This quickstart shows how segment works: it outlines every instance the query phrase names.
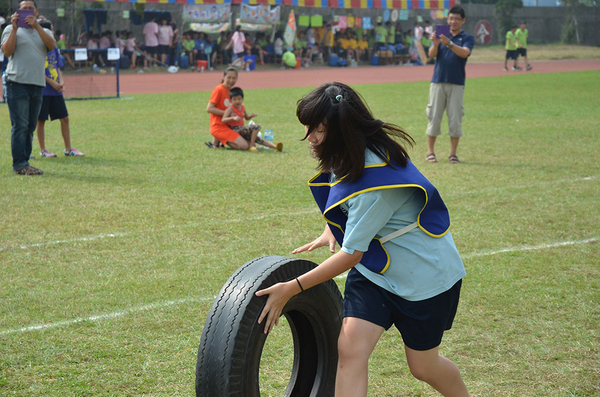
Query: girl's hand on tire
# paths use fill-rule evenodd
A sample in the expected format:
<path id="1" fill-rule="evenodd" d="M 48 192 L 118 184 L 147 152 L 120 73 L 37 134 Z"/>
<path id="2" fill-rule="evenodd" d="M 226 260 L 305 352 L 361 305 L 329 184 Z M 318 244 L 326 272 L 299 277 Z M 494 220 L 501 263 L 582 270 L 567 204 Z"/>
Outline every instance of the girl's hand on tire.
<path id="1" fill-rule="evenodd" d="M 278 325 L 279 319 L 284 308 L 289 299 L 301 291 L 296 281 L 292 280 L 293 281 L 282 283 L 278 283 L 268 288 L 256 292 L 256 296 L 269 295 L 267 302 L 264 307 L 259 318 L 258 323 L 261 324 L 265 319 L 265 324 L 264 333 L 267 334 L 271 332 L 274 326 Z"/>
<path id="2" fill-rule="evenodd" d="M 336 240 L 327 224 L 324 231 L 321 236 L 316 239 L 310 243 L 304 245 L 293 250 L 292 253 L 294 254 L 306 251 L 311 251 L 317 248 L 325 246 L 329 246 L 330 253 L 335 253 L 335 248 Z"/>

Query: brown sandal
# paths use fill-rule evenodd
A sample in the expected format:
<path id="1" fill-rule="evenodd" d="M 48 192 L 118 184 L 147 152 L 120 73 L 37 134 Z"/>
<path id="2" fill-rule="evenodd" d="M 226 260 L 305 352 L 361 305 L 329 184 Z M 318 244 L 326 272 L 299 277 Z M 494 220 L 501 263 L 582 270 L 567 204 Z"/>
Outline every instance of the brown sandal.
<path id="1" fill-rule="evenodd" d="M 452 164 L 459 164 L 460 162 L 460 161 L 456 155 L 453 155 L 449 156 L 449 162 Z"/>
<path id="2" fill-rule="evenodd" d="M 436 163 L 437 161 L 436 157 L 434 153 L 429 153 L 428 155 L 427 153 L 426 161 L 432 163 Z"/>

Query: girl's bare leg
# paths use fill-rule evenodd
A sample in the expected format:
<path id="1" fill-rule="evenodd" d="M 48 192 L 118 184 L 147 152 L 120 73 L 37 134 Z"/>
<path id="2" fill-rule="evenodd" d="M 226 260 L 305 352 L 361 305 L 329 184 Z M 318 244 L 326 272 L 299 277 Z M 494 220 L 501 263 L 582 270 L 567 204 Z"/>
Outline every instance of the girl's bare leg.
<path id="1" fill-rule="evenodd" d="M 419 351 L 413 350 L 405 346 L 406 357 L 412 374 L 416 378 L 427 383 L 443 395 L 447 397 L 468 397 L 469 394 L 456 365 L 448 359 L 439 355 L 439 347 L 424 351 Z"/>
<path id="2" fill-rule="evenodd" d="M 384 331 L 384 328 L 362 319 L 351 317 L 344 318 L 338 342 L 338 351 L 339 357 L 337 370 L 335 396 L 338 397 L 363 397 L 367 396 L 368 377 L 368 364 L 369 358 L 379 339 Z"/>

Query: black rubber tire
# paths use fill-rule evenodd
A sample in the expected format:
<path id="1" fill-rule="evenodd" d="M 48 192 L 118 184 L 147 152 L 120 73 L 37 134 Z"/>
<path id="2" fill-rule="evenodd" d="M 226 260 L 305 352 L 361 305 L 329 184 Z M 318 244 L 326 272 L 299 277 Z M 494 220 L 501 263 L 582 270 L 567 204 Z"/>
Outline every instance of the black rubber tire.
<path id="1" fill-rule="evenodd" d="M 256 323 L 268 297 L 256 297 L 255 292 L 282 281 L 288 281 L 314 268 L 316 264 L 309 261 L 276 256 L 256 258 L 240 267 L 225 283 L 214 302 L 205 323 L 198 352 L 196 371 L 196 395 L 204 397 L 236 396 L 243 397 L 260 397 L 259 375 L 260 360 L 266 337 L 263 325 Z M 291 378 L 284 396 L 297 397 L 321 397 L 334 396 L 335 379 L 337 364 L 337 341 L 342 322 L 342 296 L 333 279 L 295 295 L 286 305 L 283 312 L 289 323 L 294 343 L 294 357 Z"/>

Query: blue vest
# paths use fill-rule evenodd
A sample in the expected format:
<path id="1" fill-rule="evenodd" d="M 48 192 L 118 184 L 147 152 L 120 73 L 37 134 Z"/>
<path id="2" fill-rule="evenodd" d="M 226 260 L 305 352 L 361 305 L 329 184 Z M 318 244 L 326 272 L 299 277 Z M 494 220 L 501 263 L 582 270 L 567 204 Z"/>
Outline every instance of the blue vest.
<path id="1" fill-rule="evenodd" d="M 340 205 L 351 198 L 365 192 L 383 189 L 413 187 L 422 189 L 425 195 L 425 203 L 417 219 L 418 227 L 428 235 L 438 238 L 444 236 L 449 229 L 450 225 L 449 213 L 438 191 L 418 170 L 410 160 L 405 168 L 398 165 L 391 166 L 384 163 L 365 166 L 362 176 L 355 182 L 343 182 L 344 178 L 330 183 L 331 174 L 321 172 L 309 180 L 309 185 L 319 208 L 328 224 L 339 245 L 342 246 L 347 219 L 346 214 L 341 210 Z M 360 263 L 370 270 L 377 273 L 384 273 L 390 265 L 389 255 L 378 238 L 374 238 L 362 258 Z"/>

